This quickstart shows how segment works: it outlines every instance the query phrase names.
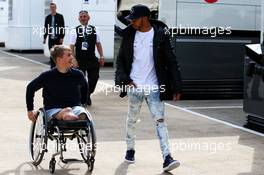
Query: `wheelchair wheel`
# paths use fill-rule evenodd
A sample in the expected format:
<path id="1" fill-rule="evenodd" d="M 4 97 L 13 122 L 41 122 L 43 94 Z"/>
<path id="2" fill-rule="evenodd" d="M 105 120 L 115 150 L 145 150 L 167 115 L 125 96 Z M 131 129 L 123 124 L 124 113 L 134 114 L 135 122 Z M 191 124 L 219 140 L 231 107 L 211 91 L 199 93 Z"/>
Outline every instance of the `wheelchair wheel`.
<path id="1" fill-rule="evenodd" d="M 55 158 L 52 158 L 50 162 L 49 163 L 49 168 L 51 174 L 52 172 L 52 175 L 55 171 L 56 162 Z"/>
<path id="2" fill-rule="evenodd" d="M 46 151 L 47 145 L 47 129 L 44 110 L 40 110 L 36 120 L 34 123 L 32 123 L 31 127 L 29 143 L 31 157 L 33 161 L 33 164 L 36 166 L 40 164 Z"/>
<path id="3" fill-rule="evenodd" d="M 78 143 L 80 152 L 83 159 L 88 166 L 88 171 L 92 172 L 91 171 L 93 170 L 94 164 L 95 159 L 94 159 L 96 151 L 96 139 L 95 132 L 92 122 L 88 127 L 79 131 L 80 139 L 78 136 L 77 139 Z"/>

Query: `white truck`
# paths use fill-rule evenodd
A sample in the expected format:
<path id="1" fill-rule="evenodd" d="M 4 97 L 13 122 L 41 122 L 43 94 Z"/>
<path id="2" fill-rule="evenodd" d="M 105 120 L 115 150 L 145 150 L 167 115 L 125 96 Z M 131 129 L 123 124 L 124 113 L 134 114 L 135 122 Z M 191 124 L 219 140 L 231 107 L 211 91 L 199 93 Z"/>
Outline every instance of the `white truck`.
<path id="1" fill-rule="evenodd" d="M 165 22 L 170 26 L 180 26 L 180 25 L 188 27 L 208 27 L 215 26 L 230 27 L 234 30 L 261 30 L 261 4 L 262 0 L 218 0 L 214 3 L 208 3 L 204 0 L 159 0 L 159 19 Z"/>
<path id="2" fill-rule="evenodd" d="M 7 39 L 6 35 L 7 37 L 7 33 L 8 19 L 8 0 L 0 0 L 0 42 L 1 46 L 2 44 L 3 46 Z"/>
<path id="3" fill-rule="evenodd" d="M 175 51 L 179 63 L 182 68 L 183 86 L 186 98 L 192 98 L 196 95 L 199 98 L 223 98 L 227 97 L 238 98 L 242 98 L 243 94 L 243 75 L 245 48 L 245 44 L 256 43 L 260 42 L 263 17 L 261 13 L 263 5 L 261 0 L 218 0 L 214 3 L 208 3 L 204 0 L 159 0 L 159 19 L 163 21 L 170 27 L 174 29 L 172 33 L 174 39 Z"/>

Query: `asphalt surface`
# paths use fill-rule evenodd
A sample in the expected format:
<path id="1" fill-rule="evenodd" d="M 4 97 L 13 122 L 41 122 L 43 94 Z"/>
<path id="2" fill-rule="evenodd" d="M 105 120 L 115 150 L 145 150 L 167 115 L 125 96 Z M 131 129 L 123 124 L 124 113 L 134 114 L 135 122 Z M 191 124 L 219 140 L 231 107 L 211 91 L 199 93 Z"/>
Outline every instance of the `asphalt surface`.
<path id="1" fill-rule="evenodd" d="M 93 106 L 89 108 L 95 122 L 98 143 L 98 147 L 95 164 L 95 168 L 92 174 L 99 175 L 154 175 L 163 174 L 196 175 L 264 175 L 264 145 L 263 134 L 244 129 L 242 126 L 246 119 L 242 109 L 242 100 L 208 101 L 182 101 L 174 103 L 170 102 L 166 102 L 166 122 L 168 126 L 170 138 L 170 144 L 172 155 L 181 162 L 181 166 L 170 173 L 162 173 L 162 160 L 158 142 L 155 132 L 155 123 L 151 118 L 146 104 L 143 105 L 140 115 L 141 119 L 137 126 L 136 159 L 136 164 L 128 164 L 123 161 L 126 148 L 124 139 L 125 133 L 125 129 L 124 124 L 126 119 L 127 107 L 127 98 L 120 99 L 117 92 L 110 92 L 109 90 L 113 84 L 113 68 L 109 67 L 101 69 L 100 78 L 95 94 L 92 96 Z M 48 69 L 47 63 L 48 59 L 39 54 L 11 54 L 0 51 L 0 114 L 2 121 L 0 124 L 0 175 L 6 175 L 13 174 L 18 175 L 49 174 L 48 165 L 53 150 L 50 148 L 40 166 L 34 167 L 31 163 L 28 151 L 28 144 L 29 130 L 31 123 L 26 117 L 25 98 L 25 88 L 27 83 L 42 72 Z M 72 163 L 66 165 L 59 161 L 57 161 L 55 174 L 88 174 L 86 165 L 82 163 Z M 72 147 L 68 149 L 66 156 L 80 158 L 79 152 Z M 37 92 L 35 99 L 35 104 L 36 108 L 42 107 L 41 92 Z M 74 146 L 75 141 L 68 143 Z"/>

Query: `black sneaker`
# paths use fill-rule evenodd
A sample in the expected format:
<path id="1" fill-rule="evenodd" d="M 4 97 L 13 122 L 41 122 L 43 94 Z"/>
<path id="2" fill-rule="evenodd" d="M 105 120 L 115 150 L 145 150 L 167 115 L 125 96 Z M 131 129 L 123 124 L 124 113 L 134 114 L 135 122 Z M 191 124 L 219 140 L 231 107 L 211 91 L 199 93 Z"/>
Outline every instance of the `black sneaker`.
<path id="1" fill-rule="evenodd" d="M 169 155 L 168 154 L 165 158 L 163 165 L 163 170 L 166 171 L 170 171 L 180 166 L 180 162 L 176 160 L 175 160 Z"/>
<path id="2" fill-rule="evenodd" d="M 125 161 L 130 163 L 134 163 L 135 161 L 135 156 L 134 158 L 135 150 L 127 150 L 125 158 Z"/>

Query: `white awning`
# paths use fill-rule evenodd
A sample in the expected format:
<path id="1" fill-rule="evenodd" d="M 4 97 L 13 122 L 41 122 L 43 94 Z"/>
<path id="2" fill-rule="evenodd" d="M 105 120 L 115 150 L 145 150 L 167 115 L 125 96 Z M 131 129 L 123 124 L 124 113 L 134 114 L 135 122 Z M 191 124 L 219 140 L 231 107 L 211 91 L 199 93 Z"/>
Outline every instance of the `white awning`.
<path id="1" fill-rule="evenodd" d="M 158 10 L 158 0 L 122 0 L 120 6 L 118 10 L 121 11 L 126 10 L 130 10 L 132 6 L 136 5 L 137 4 L 142 4 L 147 6 L 151 9 L 149 10 Z"/>

